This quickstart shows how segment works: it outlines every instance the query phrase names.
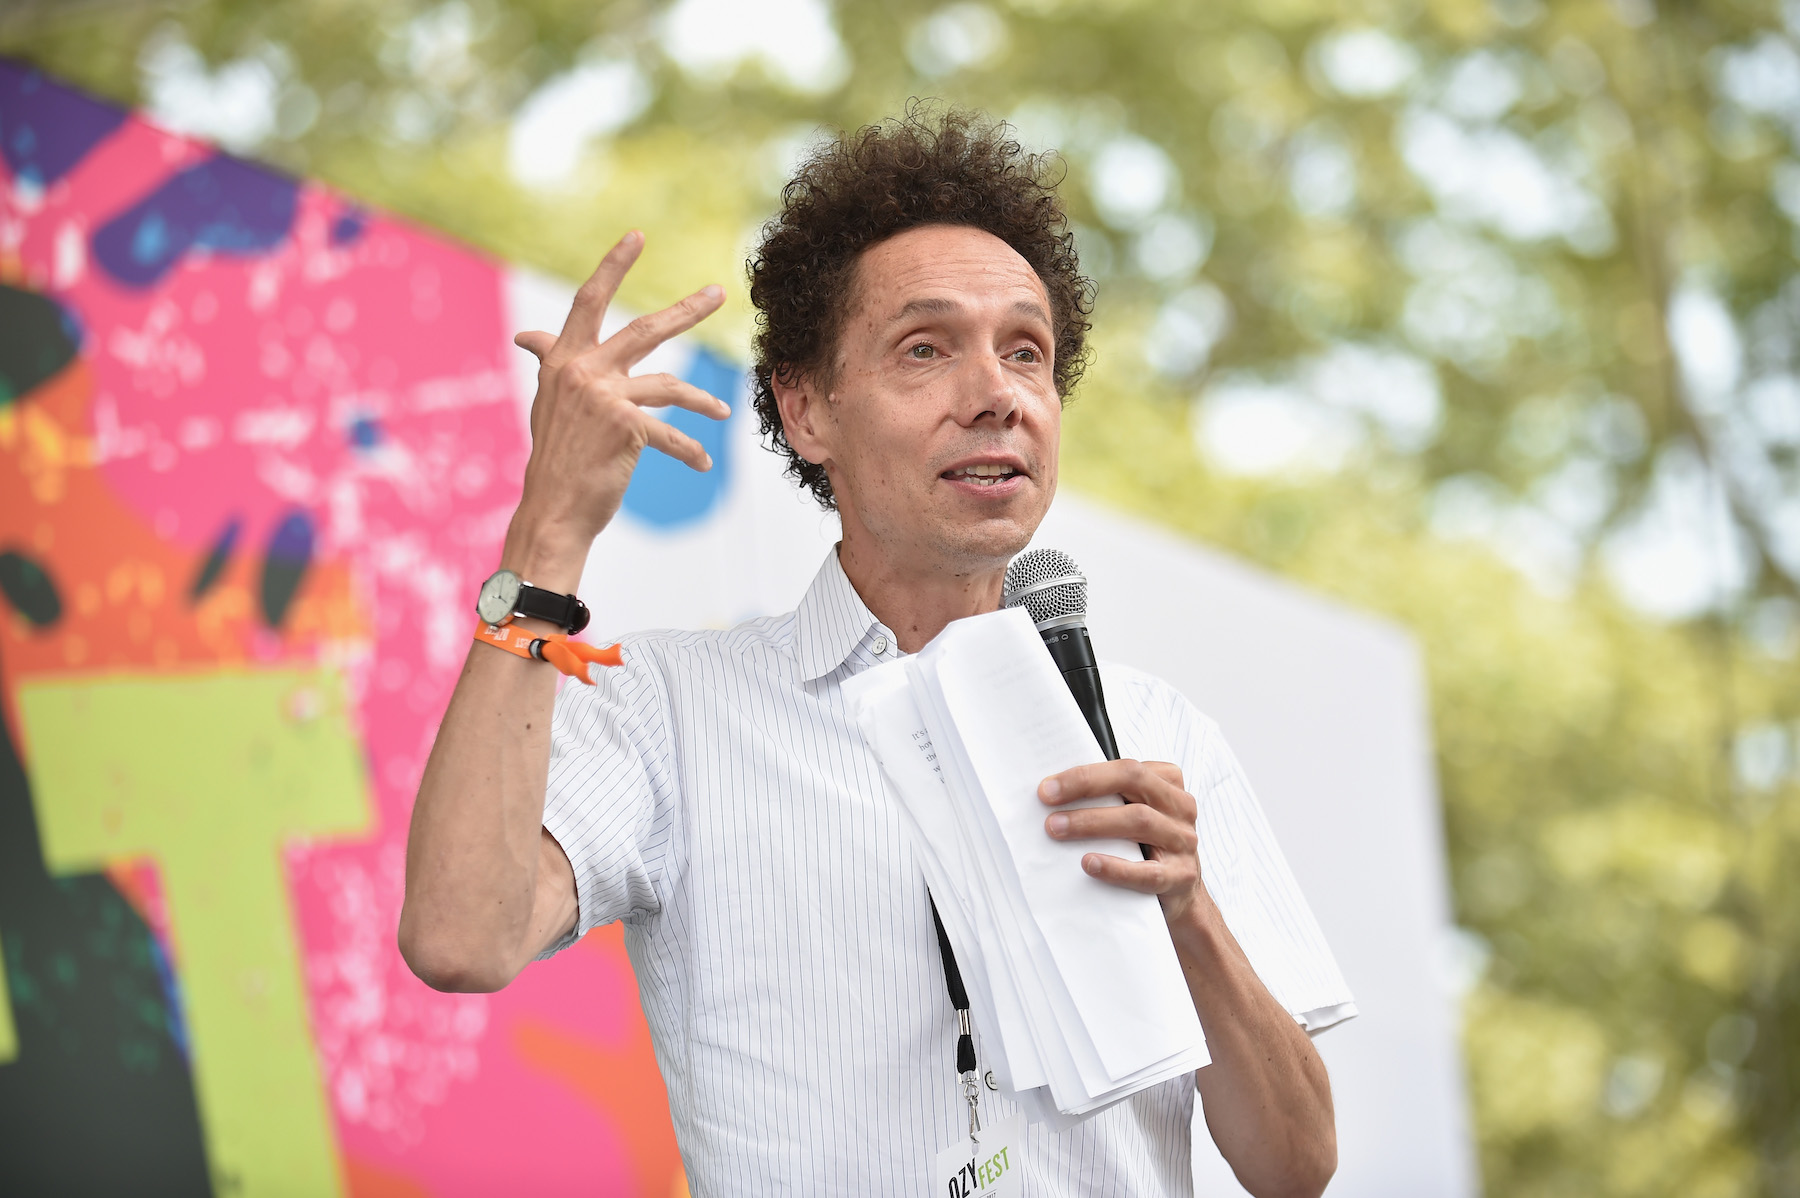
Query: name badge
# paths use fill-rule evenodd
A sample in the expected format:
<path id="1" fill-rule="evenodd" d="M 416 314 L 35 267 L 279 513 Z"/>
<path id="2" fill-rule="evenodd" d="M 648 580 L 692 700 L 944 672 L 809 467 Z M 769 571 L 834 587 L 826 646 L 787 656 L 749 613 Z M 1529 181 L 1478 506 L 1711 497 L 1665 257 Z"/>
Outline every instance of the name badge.
<path id="1" fill-rule="evenodd" d="M 937 1155 L 933 1173 L 935 1198 L 1015 1198 L 1022 1193 L 1020 1176 L 1026 1121 L 1022 1112 L 978 1132 L 972 1141 L 963 1139 Z"/>

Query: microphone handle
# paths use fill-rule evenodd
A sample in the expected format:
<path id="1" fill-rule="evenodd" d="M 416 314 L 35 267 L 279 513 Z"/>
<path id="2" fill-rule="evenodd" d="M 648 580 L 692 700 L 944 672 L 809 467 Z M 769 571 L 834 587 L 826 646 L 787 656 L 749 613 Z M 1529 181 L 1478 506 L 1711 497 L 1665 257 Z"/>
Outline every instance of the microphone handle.
<path id="1" fill-rule="evenodd" d="M 1121 758 L 1106 709 L 1100 673 L 1085 623 L 1073 623 L 1039 631 L 1053 659 L 1096 738 L 1107 761 Z M 1139 844 L 1144 860 L 1153 859 L 1149 846 Z"/>
<path id="2" fill-rule="evenodd" d="M 1121 756 L 1107 713 L 1100 674 L 1087 628 L 1080 622 L 1042 630 L 1041 634 L 1052 657 L 1096 738 L 1106 759 L 1117 760 Z"/>

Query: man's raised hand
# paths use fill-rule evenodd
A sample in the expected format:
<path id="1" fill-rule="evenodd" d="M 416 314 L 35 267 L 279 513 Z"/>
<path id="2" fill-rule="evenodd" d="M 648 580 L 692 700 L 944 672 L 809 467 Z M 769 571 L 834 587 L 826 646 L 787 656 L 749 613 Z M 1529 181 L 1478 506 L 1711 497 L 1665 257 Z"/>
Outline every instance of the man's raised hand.
<path id="1" fill-rule="evenodd" d="M 620 239 L 578 291 L 560 335 L 537 331 L 519 333 L 514 342 L 539 358 L 538 387 L 530 415 L 532 443 L 520 504 L 509 533 L 507 557 L 549 580 L 552 560 L 566 573 L 566 560 L 574 558 L 576 575 L 592 541 L 616 513 L 643 448 L 649 445 L 699 471 L 711 469 L 711 458 L 696 440 L 643 409 L 674 405 L 719 420 L 730 415 L 726 403 L 669 374 L 631 376 L 628 371 L 661 344 L 693 327 L 722 306 L 724 290 L 714 284 L 661 311 L 636 318 L 604 342 L 598 340 L 603 317 L 621 282 L 642 251 L 644 236 L 634 230 Z M 572 586 L 573 578 L 552 585 Z"/>

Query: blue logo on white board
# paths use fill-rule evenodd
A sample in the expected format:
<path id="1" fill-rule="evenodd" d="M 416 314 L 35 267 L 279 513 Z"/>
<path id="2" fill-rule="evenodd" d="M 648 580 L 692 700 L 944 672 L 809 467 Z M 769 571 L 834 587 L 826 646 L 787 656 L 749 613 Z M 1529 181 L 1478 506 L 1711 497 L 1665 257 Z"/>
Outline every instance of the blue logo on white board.
<path id="1" fill-rule="evenodd" d="M 729 484 L 733 465 L 730 449 L 731 424 L 740 418 L 741 370 L 705 347 L 697 346 L 683 377 L 688 382 L 729 403 L 733 410 L 728 420 L 719 421 L 679 408 L 667 409 L 668 423 L 695 438 L 713 458 L 712 470 L 701 473 L 655 449 L 645 449 L 623 498 L 623 508 L 636 518 L 661 529 L 674 529 L 699 521 L 715 508 Z"/>

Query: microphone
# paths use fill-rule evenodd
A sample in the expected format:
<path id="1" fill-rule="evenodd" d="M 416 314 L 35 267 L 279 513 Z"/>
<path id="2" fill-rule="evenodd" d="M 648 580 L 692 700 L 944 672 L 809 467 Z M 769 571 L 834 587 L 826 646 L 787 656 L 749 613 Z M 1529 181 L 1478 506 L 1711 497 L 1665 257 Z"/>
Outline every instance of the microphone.
<path id="1" fill-rule="evenodd" d="M 1026 607 L 1107 760 L 1117 760 L 1121 757 L 1106 709 L 1100 674 L 1086 625 L 1087 581 L 1071 557 L 1062 551 L 1045 548 L 1027 552 L 1014 559 L 1007 568 L 1003 586 L 1004 607 Z"/>

